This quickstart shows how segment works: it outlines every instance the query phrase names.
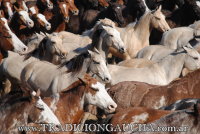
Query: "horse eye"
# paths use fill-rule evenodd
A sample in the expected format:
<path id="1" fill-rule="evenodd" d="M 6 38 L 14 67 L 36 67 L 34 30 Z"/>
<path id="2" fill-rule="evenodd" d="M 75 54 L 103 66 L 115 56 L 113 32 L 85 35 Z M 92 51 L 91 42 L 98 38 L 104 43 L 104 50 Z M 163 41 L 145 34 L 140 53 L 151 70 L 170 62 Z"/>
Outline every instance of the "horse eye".
<path id="1" fill-rule="evenodd" d="M 51 41 L 52 45 L 53 44 L 57 43 L 55 41 Z"/>
<path id="2" fill-rule="evenodd" d="M 113 37 L 115 36 L 111 35 L 109 36 Z"/>
<path id="3" fill-rule="evenodd" d="M 100 90 L 98 88 L 94 88 L 91 87 L 93 90 L 98 91 Z"/>
<path id="4" fill-rule="evenodd" d="M 162 20 L 158 17 L 154 17 L 158 20 Z"/>
<path id="5" fill-rule="evenodd" d="M 94 64 L 99 64 L 101 63 L 93 60 Z"/>
<path id="6" fill-rule="evenodd" d="M 38 104 L 39 105 L 36 105 L 37 108 L 42 111 L 44 110 L 44 107 L 43 106 Z"/>
<path id="7" fill-rule="evenodd" d="M 198 57 L 194 57 L 195 60 L 198 60 Z"/>

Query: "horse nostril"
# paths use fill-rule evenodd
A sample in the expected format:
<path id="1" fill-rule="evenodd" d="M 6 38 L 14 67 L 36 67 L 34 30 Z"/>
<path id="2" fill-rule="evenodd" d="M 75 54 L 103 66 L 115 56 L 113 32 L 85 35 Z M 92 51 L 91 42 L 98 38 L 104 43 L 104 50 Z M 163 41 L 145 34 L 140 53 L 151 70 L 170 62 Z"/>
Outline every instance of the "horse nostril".
<path id="1" fill-rule="evenodd" d="M 125 52 L 124 48 L 120 48 L 120 53 L 124 53 Z"/>
<path id="2" fill-rule="evenodd" d="M 109 81 L 109 78 L 107 77 L 103 80 L 108 81 Z"/>
<path id="3" fill-rule="evenodd" d="M 115 106 L 113 105 L 109 105 L 108 108 L 110 110 L 114 110 L 115 108 Z"/>
<path id="4" fill-rule="evenodd" d="M 32 22 L 28 22 L 29 25 L 32 25 Z"/>
<path id="5" fill-rule="evenodd" d="M 27 49 L 28 48 L 23 48 L 24 53 Z"/>

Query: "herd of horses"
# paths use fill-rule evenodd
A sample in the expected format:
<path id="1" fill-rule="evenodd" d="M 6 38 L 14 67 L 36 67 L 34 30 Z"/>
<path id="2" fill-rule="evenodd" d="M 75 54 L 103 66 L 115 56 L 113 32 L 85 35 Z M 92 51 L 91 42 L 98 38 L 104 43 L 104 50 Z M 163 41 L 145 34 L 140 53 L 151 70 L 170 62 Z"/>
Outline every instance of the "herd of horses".
<path id="1" fill-rule="evenodd" d="M 38 128 L 42 124 L 55 124 L 55 130 L 60 130 L 66 124 L 74 124 L 81 125 L 79 133 L 88 133 L 86 130 L 86 125 L 110 125 L 109 127 L 100 131 L 93 131 L 92 133 L 132 134 L 133 133 L 143 134 L 154 133 L 153 128 L 160 128 L 158 133 L 175 134 L 196 134 L 200 133 L 200 70 L 200 2 L 197 0 L 0 0 L 0 125 L 0 134 L 27 133 L 52 133 L 45 127 L 42 132 L 39 129 L 33 130 L 33 128 Z M 124 124 L 135 125 L 133 129 L 124 129 Z M 68 131 L 62 132 L 56 131 L 56 133 L 77 133 L 72 131 Z M 144 131 L 148 126 L 152 128 L 149 131 Z M 24 126 L 29 129 L 18 129 Z M 142 129 L 138 124 L 143 126 L 143 131 L 138 131 Z M 167 127 L 174 128 L 171 132 Z M 116 132 L 112 128 L 118 128 Z"/>

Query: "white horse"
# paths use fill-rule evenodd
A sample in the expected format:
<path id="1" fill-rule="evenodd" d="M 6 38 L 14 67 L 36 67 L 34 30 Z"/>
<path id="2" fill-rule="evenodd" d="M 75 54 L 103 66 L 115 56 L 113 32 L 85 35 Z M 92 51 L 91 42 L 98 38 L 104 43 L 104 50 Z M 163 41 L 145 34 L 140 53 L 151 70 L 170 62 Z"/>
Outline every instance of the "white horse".
<path id="1" fill-rule="evenodd" d="M 200 68 L 200 54 L 193 48 L 189 45 L 188 45 L 184 47 L 183 47 L 185 51 L 173 53 L 164 58 L 157 63 L 153 64 L 153 65 L 143 68 L 131 68 L 114 65 L 110 65 L 108 66 L 112 79 L 111 84 L 113 85 L 123 81 L 138 81 L 156 85 L 164 85 L 168 84 L 175 79 L 179 77 L 184 66 L 190 70 L 194 70 Z"/>
<path id="2" fill-rule="evenodd" d="M 23 70 L 21 74 L 21 81 L 30 88 L 34 90 L 38 89 L 39 87 L 41 91 L 44 96 L 49 96 L 59 92 L 77 80 L 78 77 L 82 77 L 85 73 L 88 73 L 92 75 L 96 75 L 106 82 L 110 82 L 111 78 L 111 77 L 106 65 L 105 60 L 96 49 L 93 53 L 90 49 L 87 53 L 83 53 L 75 57 L 69 61 L 68 61 L 61 66 L 60 67 L 47 62 L 41 61 L 39 61 L 33 62 L 27 65 Z"/>
<path id="3" fill-rule="evenodd" d="M 162 7 L 160 6 L 157 10 L 153 11 L 147 11 L 140 19 L 137 23 L 130 24 L 124 28 L 117 28 L 117 29 L 120 33 L 122 39 L 126 47 L 127 51 L 127 52 L 131 58 L 134 58 L 139 50 L 140 50 L 146 46 L 149 46 L 149 39 L 152 28 L 155 28 L 163 32 L 165 32 L 170 29 L 170 28 L 165 19 L 165 16 L 162 14 L 161 9 Z"/>

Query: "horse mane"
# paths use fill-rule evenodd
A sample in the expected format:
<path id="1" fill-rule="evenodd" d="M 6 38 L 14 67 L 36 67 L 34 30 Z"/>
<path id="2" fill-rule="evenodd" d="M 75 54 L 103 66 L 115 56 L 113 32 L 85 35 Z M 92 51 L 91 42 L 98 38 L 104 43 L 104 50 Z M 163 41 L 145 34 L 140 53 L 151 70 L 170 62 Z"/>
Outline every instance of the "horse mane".
<path id="1" fill-rule="evenodd" d="M 29 53 L 24 56 L 24 60 L 26 60 L 30 58 L 32 56 L 33 56 L 39 52 L 39 57 L 43 57 L 45 55 L 45 51 L 46 47 L 45 45 L 48 38 L 49 37 L 44 37 L 35 50 Z"/>
<path id="2" fill-rule="evenodd" d="M 85 60 L 85 59 L 89 57 L 89 52 L 85 52 L 83 53 L 82 53 L 76 56 L 70 60 L 65 62 L 64 63 L 60 65 L 60 67 L 67 66 L 68 70 L 67 72 L 72 72 L 76 74 L 76 73 L 80 72 L 83 66 L 83 64 Z"/>

